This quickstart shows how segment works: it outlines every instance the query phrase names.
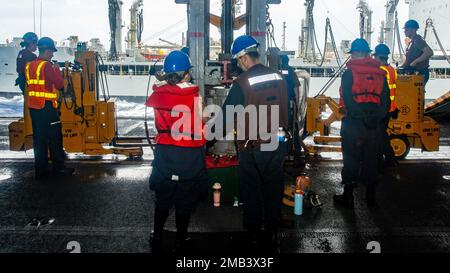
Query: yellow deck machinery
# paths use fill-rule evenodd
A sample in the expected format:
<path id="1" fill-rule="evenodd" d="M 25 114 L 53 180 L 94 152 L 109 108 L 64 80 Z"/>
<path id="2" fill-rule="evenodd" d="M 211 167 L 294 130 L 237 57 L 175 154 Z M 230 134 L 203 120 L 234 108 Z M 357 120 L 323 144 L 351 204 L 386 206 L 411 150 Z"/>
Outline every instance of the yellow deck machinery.
<path id="1" fill-rule="evenodd" d="M 408 154 L 411 148 L 420 148 L 424 151 L 439 151 L 440 128 L 438 123 L 430 117 L 424 116 L 424 90 L 423 77 L 419 75 L 399 75 L 397 86 L 396 102 L 397 106 L 400 111 L 397 119 L 391 119 L 389 125 L 388 132 L 395 155 L 398 159 L 404 159 Z M 330 127 L 333 122 L 342 120 L 345 114 L 340 111 L 338 103 L 332 99 L 323 95 L 313 98 L 308 98 L 307 103 L 307 116 L 306 129 L 309 136 L 315 134 L 314 141 L 315 145 L 307 145 L 308 153 L 315 154 L 322 152 L 337 152 L 341 151 L 341 147 L 326 144 L 340 142 L 341 138 L 338 136 L 330 136 Z M 325 119 L 323 114 L 327 111 L 327 106 L 331 111 L 331 115 Z"/>
<path id="2" fill-rule="evenodd" d="M 103 79 L 98 66 L 98 57 L 94 52 L 80 50 L 75 53 L 75 64 L 66 63 L 62 71 L 65 82 L 65 86 L 64 91 L 59 93 L 58 104 L 62 125 L 63 145 L 66 152 L 71 153 L 79 153 L 90 155 L 123 154 L 131 158 L 141 158 L 143 154 L 142 147 L 114 147 L 112 143 L 116 143 L 117 137 L 116 114 L 115 102 L 104 92 L 103 96 L 99 95 L 100 83 Z M 25 151 L 32 148 L 32 137 L 31 120 L 29 116 L 25 96 L 25 101 L 24 118 L 10 124 L 9 128 L 10 150 L 15 151 Z"/>

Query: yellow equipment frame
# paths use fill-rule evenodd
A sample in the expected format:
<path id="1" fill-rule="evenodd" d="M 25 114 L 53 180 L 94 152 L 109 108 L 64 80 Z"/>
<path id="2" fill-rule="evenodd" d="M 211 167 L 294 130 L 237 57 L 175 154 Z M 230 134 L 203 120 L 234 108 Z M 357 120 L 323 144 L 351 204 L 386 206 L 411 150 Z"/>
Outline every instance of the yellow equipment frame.
<path id="1" fill-rule="evenodd" d="M 69 153 L 80 153 L 88 155 L 96 155 L 119 154 L 125 155 L 131 158 L 138 158 L 142 157 L 143 153 L 142 147 L 120 148 L 110 146 L 117 135 L 116 120 L 116 110 L 114 100 L 108 100 L 100 101 L 97 92 L 97 70 L 95 58 L 95 53 L 91 51 L 80 51 L 75 53 L 75 62 L 79 68 L 75 69 L 69 69 L 69 63 L 66 63 L 63 73 L 65 84 L 64 92 L 60 92 L 58 101 L 62 126 L 63 144 L 65 151 Z M 25 151 L 31 149 L 33 145 L 31 122 L 27 105 L 27 99 L 25 96 L 24 111 L 24 118 L 10 124 L 9 128 L 10 150 L 15 151 Z M 109 143 L 110 147 L 106 147 Z"/>
<path id="2" fill-rule="evenodd" d="M 411 147 L 416 148 L 420 148 L 424 151 L 439 151 L 440 126 L 434 119 L 424 116 L 424 81 L 423 76 L 417 75 L 400 75 L 398 79 L 396 96 L 395 101 L 400 112 L 398 118 L 389 120 L 388 133 L 391 139 L 391 145 L 397 158 L 404 159 L 408 154 Z M 331 98 L 324 96 L 318 96 L 317 98 L 307 98 L 307 116 L 306 129 L 309 136 L 318 133 L 314 138 L 315 145 L 307 145 L 307 152 L 311 154 L 318 154 L 322 152 L 341 152 L 341 146 L 326 145 L 329 143 L 338 143 L 342 139 L 338 136 L 330 136 L 330 128 L 332 123 L 343 119 L 345 115 L 341 110 L 338 103 Z M 332 113 L 328 118 L 324 119 L 323 114 L 328 106 Z"/>

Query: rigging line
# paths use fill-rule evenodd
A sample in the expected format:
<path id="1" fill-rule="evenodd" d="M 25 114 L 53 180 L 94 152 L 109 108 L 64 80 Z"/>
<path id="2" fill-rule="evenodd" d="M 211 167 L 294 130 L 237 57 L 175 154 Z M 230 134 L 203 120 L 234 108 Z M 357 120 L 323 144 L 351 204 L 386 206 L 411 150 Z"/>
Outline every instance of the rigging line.
<path id="1" fill-rule="evenodd" d="M 394 28 L 392 45 L 388 45 L 391 46 L 392 46 L 392 54 L 391 54 L 393 62 L 397 62 L 402 60 L 405 53 L 402 43 L 401 38 L 399 26 L 398 17 L 398 12 L 396 12 L 395 15 Z M 395 50 L 397 46 L 398 48 L 399 53 L 400 57 L 400 60 L 396 60 L 395 57 Z"/>
<path id="2" fill-rule="evenodd" d="M 179 37 L 179 34 L 184 31 L 184 27 L 180 26 L 179 28 L 174 28 L 170 31 L 163 33 L 159 36 L 148 40 L 146 41 L 155 41 L 157 37 L 158 39 L 158 41 L 160 37 L 166 37 L 163 39 L 169 40 L 173 37 Z"/>
<path id="3" fill-rule="evenodd" d="M 314 98 L 316 98 L 326 93 L 328 90 L 337 79 L 342 73 L 346 68 L 346 64 L 350 61 L 351 57 L 350 55 L 345 61 L 338 69 L 322 88 Z"/>
<path id="4" fill-rule="evenodd" d="M 326 58 L 325 54 L 327 51 L 328 32 L 329 19 L 327 17 L 325 27 L 325 39 L 324 50 L 324 54 L 322 55 L 322 59 L 320 64 L 317 66 L 322 67 L 325 61 L 325 56 Z"/>
<path id="5" fill-rule="evenodd" d="M 319 56 L 320 54 L 321 58 L 324 54 L 325 56 L 325 52 L 324 51 L 322 55 L 322 53 L 319 46 L 316 33 L 315 26 L 314 18 L 312 16 L 311 20 L 312 18 L 313 32 L 314 41 L 316 45 L 319 52 Z"/>
<path id="6" fill-rule="evenodd" d="M 338 48 L 337 47 L 334 36 L 332 29 L 331 22 L 329 22 L 329 30 L 332 43 L 333 48 L 336 58 L 339 67 L 340 65 L 341 67 L 341 61 Z"/>
<path id="7" fill-rule="evenodd" d="M 324 6 L 328 14 L 344 28 L 348 33 L 352 35 L 353 38 L 358 37 L 358 35 L 354 35 L 356 34 L 351 30 L 344 24 L 340 21 L 338 17 L 337 17 L 331 12 L 329 11 L 331 10 L 325 2 L 326 1 L 319 0 L 315 0 L 317 1 Z"/>
<path id="8" fill-rule="evenodd" d="M 402 45 L 400 30 L 398 18 L 398 12 L 396 12 L 396 28 L 398 43 L 400 54 L 402 57 L 405 53 L 405 49 L 403 47 L 403 43 Z"/>
<path id="9" fill-rule="evenodd" d="M 148 42 L 155 41 L 159 42 L 159 38 L 164 37 L 167 39 L 170 39 L 171 37 L 178 36 L 182 32 L 183 32 L 184 28 L 182 27 L 180 28 L 172 29 L 172 31 L 167 31 L 163 33 L 162 32 L 159 36 L 153 37 L 149 39 L 143 40 L 144 41 Z"/>
<path id="10" fill-rule="evenodd" d="M 162 39 L 170 41 L 173 39 L 171 38 L 176 38 L 178 39 L 180 34 L 180 30 L 176 30 L 176 31 L 169 32 L 164 34 L 164 35 L 160 36 L 162 37 Z M 160 42 L 160 38 L 159 37 L 158 42 Z M 156 40 L 155 38 L 154 40 Z"/>
<path id="11" fill-rule="evenodd" d="M 169 30 L 170 29 L 180 25 L 182 22 L 187 20 L 188 19 L 184 18 L 165 28 L 160 31 L 149 36 L 144 39 L 143 40 L 143 41 L 147 41 L 161 35 L 163 33 Z"/>
<path id="12" fill-rule="evenodd" d="M 395 21 L 394 24 L 394 29 L 393 36 L 392 45 L 387 45 L 390 46 L 392 48 L 392 52 L 391 54 L 392 60 L 394 63 L 398 61 L 396 60 L 395 59 L 395 51 L 396 47 L 397 35 L 398 21 Z M 399 50 L 400 52 L 400 49 Z M 401 52 L 400 53 L 401 55 Z"/>
<path id="13" fill-rule="evenodd" d="M 271 19 L 270 17 L 269 6 L 267 3 L 266 8 L 266 23 L 268 27 L 268 35 L 269 35 L 271 39 L 268 39 L 269 43 L 269 47 L 270 46 L 272 45 L 272 41 L 275 47 L 277 47 L 276 40 L 275 41 L 274 27 Z"/>
<path id="14" fill-rule="evenodd" d="M 311 39 L 311 45 L 313 56 L 313 60 L 315 63 L 316 59 L 316 57 L 315 46 L 319 52 L 320 56 L 322 59 L 322 55 L 317 41 L 315 28 L 314 13 L 313 14 L 314 10 L 315 1 L 310 1 L 308 7 L 308 17 L 309 35 L 309 39 Z"/>
<path id="15" fill-rule="evenodd" d="M 448 63 L 450 63 L 450 59 L 445 49 L 442 44 L 440 39 L 434 26 L 433 21 L 430 17 L 426 22 L 426 30 L 431 27 L 434 35 L 439 46 Z"/>

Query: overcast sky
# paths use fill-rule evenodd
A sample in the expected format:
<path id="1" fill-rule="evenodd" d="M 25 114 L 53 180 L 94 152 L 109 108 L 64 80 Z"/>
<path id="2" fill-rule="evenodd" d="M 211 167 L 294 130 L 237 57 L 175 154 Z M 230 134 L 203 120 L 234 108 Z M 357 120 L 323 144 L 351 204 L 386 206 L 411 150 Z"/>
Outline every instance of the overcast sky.
<path id="1" fill-rule="evenodd" d="M 57 41 L 61 41 L 72 35 L 78 35 L 82 41 L 87 41 L 91 38 L 100 38 L 105 47 L 109 49 L 108 0 L 42 0 L 43 6 L 42 35 L 52 37 Z M 174 0 L 144 0 L 144 28 L 143 39 L 146 44 L 159 44 L 158 37 L 178 43 L 181 43 L 181 34 L 186 28 L 186 5 L 177 5 Z M 338 44 L 344 39 L 349 40 L 356 38 L 359 34 L 359 15 L 356 9 L 358 0 L 316 0 L 314 12 L 318 37 L 322 47 L 324 36 L 324 29 L 326 16 L 330 18 L 336 40 Z M 8 39 L 21 36 L 28 31 L 33 31 L 33 0 L 3 1 L 0 11 L 0 42 L 3 43 Z M 305 16 L 304 0 L 282 0 L 281 5 L 271 5 L 270 12 L 275 29 L 275 33 L 277 40 L 277 45 L 281 46 L 282 25 L 284 20 L 287 24 L 286 37 L 287 48 L 291 50 L 297 50 L 301 21 Z M 385 15 L 385 6 L 386 0 L 367 0 L 368 4 L 373 10 L 373 44 L 375 44 L 379 34 L 380 24 Z M 398 8 L 401 25 L 408 17 L 408 5 L 401 0 Z M 129 8 L 134 0 L 124 0 L 123 13 L 123 19 L 128 27 L 129 24 Z M 38 34 L 40 29 L 39 14 L 40 0 L 36 0 L 36 30 Z M 213 13 L 217 13 L 219 0 L 211 0 Z M 217 31 L 213 30 L 211 35 L 216 36 Z M 124 36 L 127 31 L 124 27 Z"/>

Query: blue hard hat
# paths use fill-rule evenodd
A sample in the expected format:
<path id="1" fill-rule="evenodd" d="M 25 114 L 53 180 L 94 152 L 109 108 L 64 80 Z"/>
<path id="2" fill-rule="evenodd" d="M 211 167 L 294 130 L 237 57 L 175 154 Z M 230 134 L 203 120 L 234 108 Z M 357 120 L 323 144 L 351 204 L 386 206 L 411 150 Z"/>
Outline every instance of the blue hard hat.
<path id="1" fill-rule="evenodd" d="M 257 52 L 257 50 L 260 44 L 252 37 L 248 35 L 244 35 L 237 38 L 236 39 L 233 43 L 231 49 L 231 53 L 233 57 L 234 58 L 238 58 L 250 52 Z"/>
<path id="2" fill-rule="evenodd" d="M 405 24 L 404 28 L 418 29 L 420 28 L 419 23 L 415 20 L 408 20 Z"/>
<path id="3" fill-rule="evenodd" d="M 52 52 L 56 52 L 57 51 L 54 40 L 48 37 L 44 37 L 39 40 L 37 45 L 40 50 L 44 49 L 48 49 L 54 51 Z"/>
<path id="4" fill-rule="evenodd" d="M 357 39 L 352 42 L 350 51 L 347 53 L 358 52 L 364 52 L 369 53 L 373 50 L 370 49 L 368 42 L 364 39 L 361 38 Z"/>
<path id="5" fill-rule="evenodd" d="M 184 53 L 189 56 L 190 56 L 190 51 L 189 47 L 183 47 L 180 51 Z"/>
<path id="6" fill-rule="evenodd" d="M 27 43 L 25 44 L 32 43 L 37 43 L 38 41 L 38 36 L 33 32 L 26 32 L 28 33 L 24 34 L 23 38 L 21 39 L 23 39 L 23 43 Z"/>
<path id="7" fill-rule="evenodd" d="M 164 71 L 166 74 L 186 71 L 192 68 L 191 61 L 188 55 L 180 51 L 173 51 L 165 58 L 164 65 Z"/>
<path id="8" fill-rule="evenodd" d="M 380 44 L 375 47 L 375 51 L 374 55 L 379 56 L 389 56 L 389 54 L 391 54 L 390 50 L 388 46 L 384 44 Z"/>

